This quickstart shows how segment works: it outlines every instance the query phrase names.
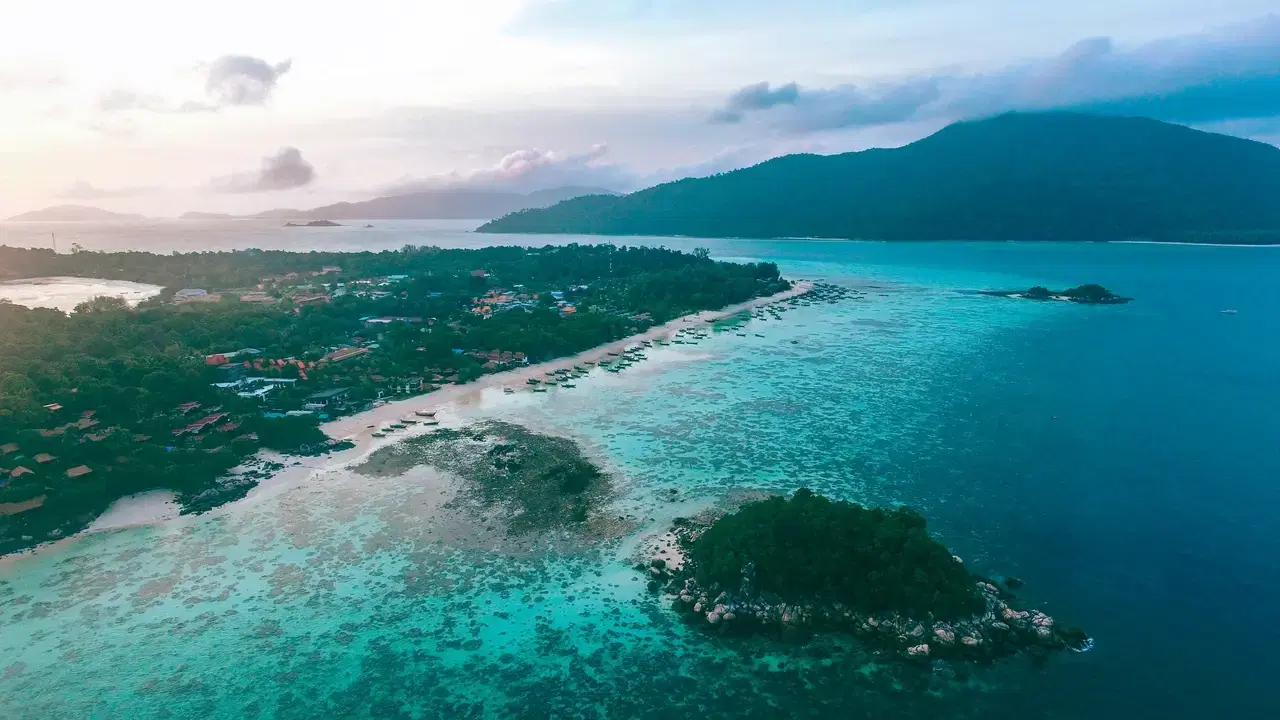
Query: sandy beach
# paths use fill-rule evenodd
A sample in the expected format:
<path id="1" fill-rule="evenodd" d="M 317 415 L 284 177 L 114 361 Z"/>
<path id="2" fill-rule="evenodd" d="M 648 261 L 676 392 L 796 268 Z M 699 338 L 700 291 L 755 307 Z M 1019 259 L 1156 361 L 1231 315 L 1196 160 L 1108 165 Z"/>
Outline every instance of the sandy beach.
<path id="1" fill-rule="evenodd" d="M 390 402 L 366 411 L 321 425 L 323 431 L 335 440 L 350 440 L 356 448 L 332 454 L 330 467 L 351 462 L 366 455 L 379 443 L 371 434 L 382 426 L 413 415 L 417 410 L 441 412 L 477 403 L 485 390 L 510 387 L 520 392 L 528 391 L 527 379 L 545 379 L 547 373 L 609 358 L 609 353 L 617 352 L 641 342 L 674 337 L 679 330 L 698 324 L 705 324 L 754 308 L 805 294 L 813 288 L 813 282 L 797 281 L 790 290 L 712 311 L 705 311 L 677 318 L 667 323 L 649 328 L 644 332 L 564 358 L 483 376 L 475 381 L 462 385 L 450 385 L 426 395 Z M 382 442 L 394 442 L 396 438 L 388 438 Z"/>
<path id="2" fill-rule="evenodd" d="M 259 454 L 264 458 L 286 466 L 249 492 L 246 497 L 213 510 L 213 514 L 255 503 L 306 482 L 318 475 L 362 462 L 377 448 L 420 433 L 421 429 L 410 429 L 382 439 L 373 437 L 372 433 L 381 426 L 412 416 L 417 410 L 434 411 L 446 417 L 451 411 L 478 403 L 486 390 L 509 387 L 527 393 L 529 378 L 544 379 L 547 372 L 610 358 L 609 353 L 621 351 L 640 342 L 674 337 L 679 330 L 716 321 L 731 315 L 807 293 L 813 288 L 813 282 L 799 281 L 788 291 L 715 310 L 683 316 L 635 335 L 567 357 L 484 376 L 466 385 L 450 385 L 429 394 L 390 402 L 366 411 L 321 425 L 321 429 L 333 439 L 351 441 L 355 447 L 318 457 L 298 458 L 271 453 Z M 24 552 L 0 557 L 0 567 L 17 559 L 66 547 L 85 535 L 142 526 L 153 526 L 190 521 L 193 516 L 179 516 L 170 492 L 161 491 L 121 499 L 89 527 L 78 533 Z"/>

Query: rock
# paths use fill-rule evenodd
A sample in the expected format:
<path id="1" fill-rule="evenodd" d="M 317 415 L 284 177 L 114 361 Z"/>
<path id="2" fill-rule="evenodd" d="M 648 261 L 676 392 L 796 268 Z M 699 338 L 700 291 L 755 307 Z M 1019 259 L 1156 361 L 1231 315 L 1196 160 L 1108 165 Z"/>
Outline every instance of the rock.
<path id="1" fill-rule="evenodd" d="M 963 636 L 961 639 L 961 643 L 967 646 L 974 647 L 979 645 L 983 642 L 980 638 L 969 636 Z"/>
<path id="2" fill-rule="evenodd" d="M 717 612 L 713 611 L 706 616 L 708 623 L 715 625 L 719 623 L 721 619 L 721 615 Z"/>
<path id="3" fill-rule="evenodd" d="M 952 560 L 956 562 L 956 563 L 963 564 L 963 560 L 959 556 L 953 555 L 952 556 Z"/>
<path id="4" fill-rule="evenodd" d="M 920 638 L 924 633 L 924 629 L 921 625 L 917 624 L 908 634 L 912 637 Z"/>
<path id="5" fill-rule="evenodd" d="M 736 614 L 732 612 L 725 612 L 722 618 L 726 621 L 731 621 L 736 620 Z"/>
<path id="6" fill-rule="evenodd" d="M 938 640 L 945 644 L 952 644 L 955 640 L 954 632 L 945 627 L 938 627 L 934 629 L 934 634 Z"/>
<path id="7" fill-rule="evenodd" d="M 930 653 L 930 648 L 926 643 L 907 648 L 907 654 L 910 656 L 928 656 Z"/>
<path id="8" fill-rule="evenodd" d="M 693 611 L 696 612 L 701 613 L 703 610 L 703 605 L 700 601 L 694 605 Z"/>
<path id="9" fill-rule="evenodd" d="M 1025 611 L 1017 611 L 1005 606 L 1002 614 L 1005 620 L 1018 620 L 1027 618 L 1030 614 Z"/>
<path id="10" fill-rule="evenodd" d="M 995 622 L 991 624 L 991 628 L 1002 631 L 1006 631 L 1010 630 L 1010 626 L 1005 623 L 1001 622 Z"/>

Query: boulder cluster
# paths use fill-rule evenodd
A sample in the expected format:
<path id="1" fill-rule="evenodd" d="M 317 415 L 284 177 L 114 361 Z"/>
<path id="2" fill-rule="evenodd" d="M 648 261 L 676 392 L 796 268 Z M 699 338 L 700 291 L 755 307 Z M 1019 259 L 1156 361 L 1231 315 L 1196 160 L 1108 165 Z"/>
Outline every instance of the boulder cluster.
<path id="1" fill-rule="evenodd" d="M 848 632 L 886 652 L 892 652 L 904 658 L 988 661 L 1022 652 L 1041 654 L 1063 649 L 1082 651 L 1091 648 L 1091 640 L 1080 630 L 1056 623 L 1053 618 L 1039 611 L 1018 610 L 1008 604 L 1011 597 L 992 583 L 978 580 L 977 589 L 986 602 L 985 612 L 967 618 L 945 622 L 890 613 L 866 613 L 838 602 L 785 602 L 771 594 L 753 589 L 752 567 L 744 566 L 743 581 L 737 590 L 703 587 L 691 573 L 670 574 L 664 569 L 649 568 L 655 578 L 670 576 L 669 590 L 674 610 L 715 633 L 766 634 L 782 640 L 801 641 L 818 632 Z"/>

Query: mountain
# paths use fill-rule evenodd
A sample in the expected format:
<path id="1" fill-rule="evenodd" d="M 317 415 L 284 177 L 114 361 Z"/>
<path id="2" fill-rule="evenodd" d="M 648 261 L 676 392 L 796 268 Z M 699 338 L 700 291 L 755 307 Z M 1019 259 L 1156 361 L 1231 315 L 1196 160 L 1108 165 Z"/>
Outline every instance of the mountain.
<path id="1" fill-rule="evenodd" d="M 610 191 L 590 188 L 563 187 L 523 194 L 486 190 L 464 189 L 442 189 L 385 197 L 359 202 L 344 202 L 308 210 L 279 209 L 256 214 L 254 218 L 295 220 L 302 219 L 476 219 L 495 218 L 524 209 L 549 207 L 559 202 L 584 195 L 606 193 Z"/>
<path id="2" fill-rule="evenodd" d="M 1280 243 L 1280 147 L 1146 119 L 1059 113 L 1018 113 L 953 125 L 905 147 L 823 156 L 794 154 L 720 176 L 676 181 L 621 197 L 579 197 L 543 210 L 517 212 L 481 226 L 478 232 L 735 237 L 803 237 L 899 240 L 1096 240 L 1146 239 L 1170 241 Z"/>
<path id="3" fill-rule="evenodd" d="M 75 205 L 59 205 L 25 213 L 8 218 L 7 221 L 46 221 L 83 222 L 126 221 L 140 220 L 145 219 L 142 215 L 116 213 L 92 207 Z"/>
<path id="4" fill-rule="evenodd" d="M 238 217 L 230 214 L 220 213 L 192 212 L 185 212 L 178 219 L 189 220 L 221 220 L 236 219 Z"/>

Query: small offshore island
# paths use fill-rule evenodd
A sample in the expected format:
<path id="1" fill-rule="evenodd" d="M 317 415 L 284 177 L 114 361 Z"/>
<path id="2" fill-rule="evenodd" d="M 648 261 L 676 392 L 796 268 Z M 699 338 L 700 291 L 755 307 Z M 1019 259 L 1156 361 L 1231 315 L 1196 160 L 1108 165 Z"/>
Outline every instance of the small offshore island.
<path id="1" fill-rule="evenodd" d="M 1101 285 L 1095 284 L 1086 284 L 1060 291 L 1054 291 L 1041 286 L 1034 286 L 1026 291 L 1012 290 L 991 290 L 979 291 L 979 294 L 1000 297 L 1008 297 L 1040 301 L 1051 300 L 1071 302 L 1081 304 L 1126 304 L 1133 301 L 1133 298 L 1119 296 Z"/>
<path id="2" fill-rule="evenodd" d="M 681 553 L 674 561 L 652 560 L 650 574 L 666 579 L 674 610 L 715 633 L 741 635 L 761 635 L 785 641 L 803 640 L 820 632 L 847 632 L 876 649 L 908 659 L 939 659 L 984 663 L 1025 652 L 1038 660 L 1064 648 L 1080 652 L 1092 649 L 1092 641 L 1081 629 L 1059 622 L 1039 611 L 1016 609 L 1012 594 L 966 569 L 961 560 L 927 534 L 925 518 L 911 509 L 871 509 L 849 502 L 833 501 L 801 488 L 791 498 L 775 497 L 747 504 L 738 511 L 709 521 L 678 519 L 673 531 Z M 1021 583 L 1009 577 L 1004 585 L 1015 588 Z"/>
<path id="3" fill-rule="evenodd" d="M 304 223 L 287 222 L 283 227 L 341 227 L 343 224 L 328 220 L 315 220 Z"/>

